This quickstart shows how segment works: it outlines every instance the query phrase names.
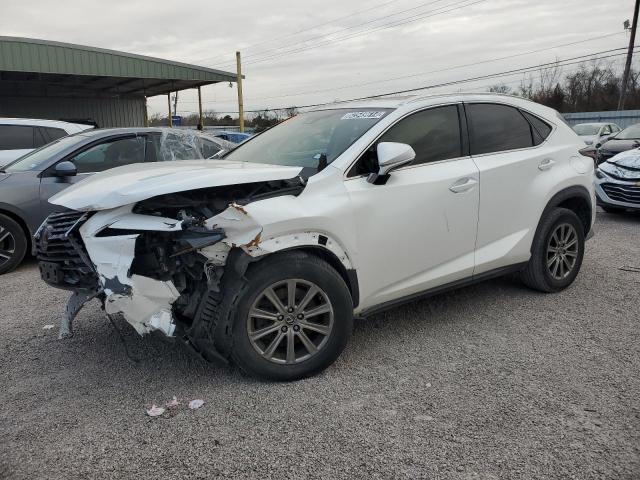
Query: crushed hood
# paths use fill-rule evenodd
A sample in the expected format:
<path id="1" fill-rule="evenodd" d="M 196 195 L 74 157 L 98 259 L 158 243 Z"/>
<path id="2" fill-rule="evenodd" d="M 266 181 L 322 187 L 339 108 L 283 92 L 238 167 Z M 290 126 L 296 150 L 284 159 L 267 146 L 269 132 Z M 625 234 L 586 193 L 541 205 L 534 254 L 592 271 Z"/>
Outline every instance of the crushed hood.
<path id="1" fill-rule="evenodd" d="M 634 149 L 623 152 L 616 155 L 600 165 L 599 168 L 606 173 L 616 178 L 623 180 L 640 180 L 640 149 Z"/>
<path id="2" fill-rule="evenodd" d="M 96 174 L 70 187 L 50 198 L 49 203 L 80 211 L 93 211 L 110 209 L 134 203 L 160 195 L 204 188 L 267 181 L 290 179 L 299 175 L 302 168 L 243 162 L 234 162 L 222 160 L 198 160 L 196 161 L 179 161 L 135 164 L 119 167 Z"/>

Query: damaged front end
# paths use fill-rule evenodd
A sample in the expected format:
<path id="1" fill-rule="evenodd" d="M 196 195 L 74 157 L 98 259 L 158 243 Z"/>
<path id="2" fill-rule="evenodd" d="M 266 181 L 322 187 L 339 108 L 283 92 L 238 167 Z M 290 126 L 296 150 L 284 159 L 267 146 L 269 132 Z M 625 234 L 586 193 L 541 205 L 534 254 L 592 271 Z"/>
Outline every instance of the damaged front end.
<path id="1" fill-rule="evenodd" d="M 260 255 L 262 227 L 244 208 L 250 203 L 276 196 L 300 194 L 306 184 L 302 177 L 288 179 L 220 186 L 166 194 L 142 200 L 137 203 L 93 212 L 68 212 L 50 215 L 36 233 L 34 243 L 42 278 L 48 285 L 73 291 L 61 324 L 60 338 L 72 335 L 72 321 L 85 303 L 94 298 L 99 299 L 107 315 L 122 314 L 141 336 L 157 330 L 168 336 L 177 336 L 208 360 L 221 359 L 215 348 L 215 330 L 221 326 L 216 318 L 224 302 L 232 302 L 234 281 L 242 276 L 251 258 Z"/>

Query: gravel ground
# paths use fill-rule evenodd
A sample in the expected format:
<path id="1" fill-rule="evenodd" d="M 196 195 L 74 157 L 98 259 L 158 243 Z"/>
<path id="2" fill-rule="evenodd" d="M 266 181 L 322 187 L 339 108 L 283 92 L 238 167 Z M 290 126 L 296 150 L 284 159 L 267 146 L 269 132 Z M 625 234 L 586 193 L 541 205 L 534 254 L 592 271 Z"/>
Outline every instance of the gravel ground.
<path id="1" fill-rule="evenodd" d="M 640 266 L 640 215 L 615 216 L 599 212 L 596 237 L 589 242 L 582 271 L 573 287 L 557 295 L 534 294 L 509 277 L 404 306 L 356 324 L 352 341 L 338 362 L 320 376 L 291 384 L 257 382 L 227 368 L 207 364 L 156 337 L 141 339 L 121 321 L 132 353 L 142 358 L 137 365 L 125 356 L 122 343 L 96 305 L 89 305 L 78 317 L 75 338 L 58 342 L 55 329 L 44 330 L 43 325 L 57 323 L 68 293 L 44 286 L 33 261 L 0 279 L 0 349 L 0 478 L 435 478 L 470 479 L 520 478 L 639 479 L 640 471 L 640 274 L 618 269 L 623 265 Z M 199 410 L 180 409 L 174 417 L 149 418 L 144 409 L 153 403 L 162 404 L 175 396 L 184 401 L 201 397 L 207 403 Z"/>

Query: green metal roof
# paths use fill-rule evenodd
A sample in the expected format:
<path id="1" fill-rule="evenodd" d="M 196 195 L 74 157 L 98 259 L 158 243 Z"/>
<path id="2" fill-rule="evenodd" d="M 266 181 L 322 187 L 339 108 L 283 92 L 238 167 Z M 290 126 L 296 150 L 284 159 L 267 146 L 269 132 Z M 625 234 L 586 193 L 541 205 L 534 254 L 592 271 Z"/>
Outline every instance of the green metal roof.
<path id="1" fill-rule="evenodd" d="M 142 95 L 151 96 L 219 82 L 236 82 L 236 75 L 232 73 L 168 60 L 105 49 L 45 40 L 0 36 L 0 94 L 13 93 L 7 82 L 22 83 L 23 90 L 32 87 L 36 90 L 49 86 L 48 92 L 57 92 L 60 96 L 75 88 L 77 94 L 116 95 L 129 96 Z"/>

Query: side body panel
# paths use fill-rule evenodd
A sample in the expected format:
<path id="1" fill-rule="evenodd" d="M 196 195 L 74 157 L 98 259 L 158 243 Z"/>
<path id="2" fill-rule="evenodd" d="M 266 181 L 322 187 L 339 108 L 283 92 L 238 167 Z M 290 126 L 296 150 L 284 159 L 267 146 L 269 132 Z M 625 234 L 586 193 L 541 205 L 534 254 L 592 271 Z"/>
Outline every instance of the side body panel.
<path id="1" fill-rule="evenodd" d="M 402 297 L 445 283 L 471 276 L 473 272 L 479 196 L 477 167 L 469 157 L 405 168 L 392 172 L 386 185 L 372 185 L 363 178 L 350 179 L 344 183 L 350 194 L 351 209 L 354 215 L 353 227 L 357 236 L 356 250 L 362 309 Z M 450 190 L 451 186 L 468 180 L 473 186 L 464 192 L 455 193 Z"/>
<path id="2" fill-rule="evenodd" d="M 554 195 L 565 188 L 577 185 L 584 186 L 589 192 L 593 192 L 593 163 L 591 159 L 576 154 L 582 148 L 577 136 L 564 125 L 555 124 L 555 128 L 546 141 L 537 147 L 473 156 L 480 171 L 480 203 L 475 274 L 480 274 L 502 267 L 528 261 L 533 238 L 543 211 Z"/>

